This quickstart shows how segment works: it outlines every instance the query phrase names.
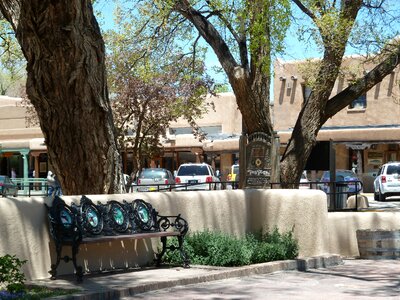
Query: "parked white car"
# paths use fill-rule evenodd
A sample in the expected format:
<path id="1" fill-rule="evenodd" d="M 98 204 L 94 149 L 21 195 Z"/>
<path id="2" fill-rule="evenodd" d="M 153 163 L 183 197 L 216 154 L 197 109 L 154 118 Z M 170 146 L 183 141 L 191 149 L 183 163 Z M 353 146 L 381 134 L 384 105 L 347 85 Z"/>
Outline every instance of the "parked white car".
<path id="1" fill-rule="evenodd" d="M 400 162 L 389 162 L 381 166 L 374 181 L 374 199 L 377 201 L 385 201 L 387 197 L 394 196 L 400 196 Z"/>
<path id="2" fill-rule="evenodd" d="M 216 175 L 213 170 L 211 166 L 205 163 L 186 163 L 179 166 L 175 179 L 176 185 L 185 184 L 176 189 L 183 190 L 185 189 L 190 190 L 208 190 L 221 189 L 220 179 Z"/>
<path id="3" fill-rule="evenodd" d="M 310 181 L 308 180 L 306 171 L 303 171 L 302 175 L 301 176 L 300 182 L 299 189 L 310 189 Z"/>

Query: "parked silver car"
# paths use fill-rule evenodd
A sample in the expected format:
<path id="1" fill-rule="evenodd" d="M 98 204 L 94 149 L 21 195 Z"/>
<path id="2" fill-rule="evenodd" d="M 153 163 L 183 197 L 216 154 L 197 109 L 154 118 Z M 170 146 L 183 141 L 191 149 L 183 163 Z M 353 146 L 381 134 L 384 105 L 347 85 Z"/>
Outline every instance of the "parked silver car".
<path id="1" fill-rule="evenodd" d="M 144 168 L 139 174 L 137 180 L 137 191 L 141 192 L 148 191 L 170 190 L 171 186 L 175 185 L 175 181 L 174 177 L 170 171 L 166 169 L 162 168 Z"/>
<path id="2" fill-rule="evenodd" d="M 374 181 L 374 199 L 377 201 L 385 201 L 387 197 L 394 196 L 400 196 L 400 162 L 389 162 L 381 166 Z"/>
<path id="3" fill-rule="evenodd" d="M 178 189 L 199 190 L 208 190 L 221 189 L 221 184 L 219 179 L 210 165 L 203 163 L 187 163 L 179 166 L 175 180 L 177 185 L 180 184 L 185 184 Z"/>

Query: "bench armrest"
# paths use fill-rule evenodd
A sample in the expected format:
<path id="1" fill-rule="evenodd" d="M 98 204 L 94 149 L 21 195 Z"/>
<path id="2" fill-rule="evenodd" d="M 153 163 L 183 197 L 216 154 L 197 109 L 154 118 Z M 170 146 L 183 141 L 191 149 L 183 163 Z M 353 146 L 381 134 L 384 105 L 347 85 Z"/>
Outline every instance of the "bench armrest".
<path id="1" fill-rule="evenodd" d="M 76 213 L 74 208 L 68 205 L 60 198 L 56 196 L 51 207 L 46 204 L 49 226 L 49 230 L 51 235 L 57 244 L 62 243 L 69 242 L 74 243 L 78 242 L 82 239 L 82 235 L 77 223 L 77 218 Z"/>
<path id="2" fill-rule="evenodd" d="M 177 231 L 179 232 L 181 236 L 185 236 L 189 228 L 188 226 L 188 222 L 179 214 L 178 216 L 164 216 L 158 215 L 158 219 L 157 222 L 159 226 L 160 230 L 164 231 L 171 230 Z"/>

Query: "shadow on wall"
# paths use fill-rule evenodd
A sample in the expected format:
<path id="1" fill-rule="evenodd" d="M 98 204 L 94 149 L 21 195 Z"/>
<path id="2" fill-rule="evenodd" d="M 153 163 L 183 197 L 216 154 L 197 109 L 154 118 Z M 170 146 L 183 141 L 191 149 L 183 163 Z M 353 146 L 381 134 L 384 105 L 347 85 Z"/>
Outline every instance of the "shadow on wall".
<path id="1" fill-rule="evenodd" d="M 49 240 L 47 222 L 47 218 L 45 210 L 43 198 L 24 198 L 20 197 L 16 198 L 8 197 L 10 198 L 2 198 L 0 202 L 0 255 L 2 256 L 6 254 L 15 255 L 20 259 L 28 261 L 23 268 L 26 278 L 40 278 L 47 277 L 46 274 L 49 268 Z"/>
<path id="2" fill-rule="evenodd" d="M 315 256 L 329 253 L 350 256 L 358 253 L 355 235 L 356 228 L 366 229 L 378 226 L 388 229 L 399 228 L 399 213 L 356 212 L 328 213 L 326 195 L 322 191 L 314 190 L 237 190 L 148 193 L 134 193 L 114 195 L 86 195 L 94 202 L 100 201 L 104 203 L 110 200 L 118 201 L 140 199 L 150 202 L 161 215 L 180 215 L 189 222 L 189 231 L 193 232 L 208 229 L 241 236 L 248 232 L 270 231 L 276 227 L 282 231 L 294 230 L 294 236 L 299 240 L 300 256 Z M 28 261 L 24 269 L 27 279 L 49 278 L 48 272 L 54 259 L 54 246 L 50 241 L 47 222 L 46 210 L 44 203 L 50 199 L 38 197 L 1 198 L 0 205 L 0 255 L 11 254 Z M 129 266 L 133 267 L 146 265 L 153 260 L 153 250 L 158 248 L 154 240 L 127 241 L 81 246 L 77 262 L 87 267 L 90 271 Z M 71 274 L 72 265 L 61 262 L 58 274 Z M 62 196 L 66 204 L 72 201 L 79 203 L 81 196 Z"/>

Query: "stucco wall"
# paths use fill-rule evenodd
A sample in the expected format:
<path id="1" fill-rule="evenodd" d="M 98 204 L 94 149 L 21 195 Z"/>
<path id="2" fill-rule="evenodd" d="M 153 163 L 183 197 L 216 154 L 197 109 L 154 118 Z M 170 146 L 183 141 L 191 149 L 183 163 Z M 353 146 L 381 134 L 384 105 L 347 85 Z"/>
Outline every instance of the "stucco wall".
<path id="1" fill-rule="evenodd" d="M 353 109 L 345 108 L 332 117 L 328 119 L 324 126 L 387 125 L 398 124 L 400 112 L 400 105 L 398 105 L 398 95 L 396 95 L 394 82 L 398 79 L 399 73 L 399 69 L 395 69 L 395 72 L 385 78 L 366 93 L 367 99 L 367 105 L 366 109 Z M 276 60 L 274 66 L 274 120 L 275 130 L 286 130 L 294 126 L 304 100 L 304 94 L 302 85 L 306 83 L 306 76 L 309 74 L 304 74 L 304 69 L 310 69 L 306 66 L 311 62 L 299 61 L 286 61 Z M 330 96 L 334 96 L 348 86 L 352 79 L 349 72 L 357 74 L 357 77 L 361 77 L 364 71 L 372 70 L 375 65 L 373 62 L 363 62 L 363 58 L 359 56 L 345 57 L 342 64 L 342 68 L 345 72 L 345 78 L 339 77 L 336 81 Z M 298 79 L 292 79 L 293 76 Z"/>
<path id="2" fill-rule="evenodd" d="M 16 198 L 0 198 L 0 255 L 2 256 L 6 254 L 15 255 L 19 258 L 28 260 L 28 262 L 24 267 L 24 272 L 27 279 L 48 277 L 47 272 L 50 266 L 49 237 L 47 223 L 46 211 L 43 202 L 43 198 L 29 198 L 20 197 Z"/>
<path id="3" fill-rule="evenodd" d="M 275 190 L 233 190 L 225 191 L 183 192 L 159 193 L 149 193 L 114 195 L 94 195 L 88 197 L 94 201 L 120 200 L 124 199 L 130 201 L 137 198 L 141 198 L 152 203 L 161 214 L 170 215 L 175 215 L 179 213 L 188 221 L 191 231 L 199 231 L 206 228 L 225 232 L 241 236 L 250 231 L 269 230 L 276 226 L 281 230 L 290 230 L 293 226 L 295 235 L 299 240 L 301 256 L 308 256 L 327 253 L 326 244 L 327 217 L 325 196 L 321 191 Z M 16 255 L 22 259 L 27 259 L 28 263 L 24 269 L 27 278 L 44 278 L 49 276 L 47 272 L 51 264 L 50 256 L 54 260 L 54 246 L 48 234 L 46 212 L 43 203 L 50 200 L 37 197 L 27 198 L 20 197 L 16 198 L 3 198 L 0 202 L 0 256 L 7 253 Z M 141 265 L 151 261 L 153 248 L 151 241 L 125 241 L 116 243 L 82 246 L 79 255 L 79 263 L 84 265 L 91 270 L 106 269 L 114 267 Z M 72 273 L 72 265 L 61 262 L 59 273 Z M 72 201 L 78 202 L 81 196 L 62 197 L 68 203 Z"/>
<path id="4" fill-rule="evenodd" d="M 338 253 L 343 256 L 348 257 L 357 257 L 359 254 L 356 236 L 356 231 L 359 229 L 382 229 L 387 230 L 400 229 L 400 212 L 337 212 L 328 214 L 328 223 L 329 229 L 328 233 L 329 239 L 328 243 L 329 245 L 328 253 Z"/>
<path id="5" fill-rule="evenodd" d="M 159 193 L 138 193 L 115 195 L 88 195 L 93 201 L 124 200 L 130 201 L 139 198 L 149 201 L 161 214 L 168 215 L 181 214 L 189 223 L 190 231 L 200 231 L 206 228 L 242 236 L 247 232 L 265 231 L 278 227 L 282 232 L 294 228 L 294 235 L 299 240 L 300 256 L 311 256 L 329 253 L 350 256 L 357 255 L 354 228 L 399 228 L 400 218 L 394 213 L 327 213 L 326 195 L 322 191 L 312 190 L 226 190 L 224 191 L 177 192 Z M 2 198 L 0 202 L 0 255 L 11 254 L 28 261 L 24 268 L 27 279 L 48 278 L 48 271 L 55 258 L 54 246 L 48 234 L 46 211 L 43 204 L 51 202 L 48 198 L 35 197 L 27 198 L 20 197 L 16 198 Z M 153 250 L 157 247 L 155 241 L 140 241 L 131 240 L 110 243 L 81 246 L 77 262 L 90 270 L 107 269 L 121 267 L 143 265 L 152 261 Z M 60 263 L 59 274 L 73 273 L 72 264 Z M 79 202 L 80 196 L 64 196 L 63 199 L 68 203 L 72 201 Z"/>

